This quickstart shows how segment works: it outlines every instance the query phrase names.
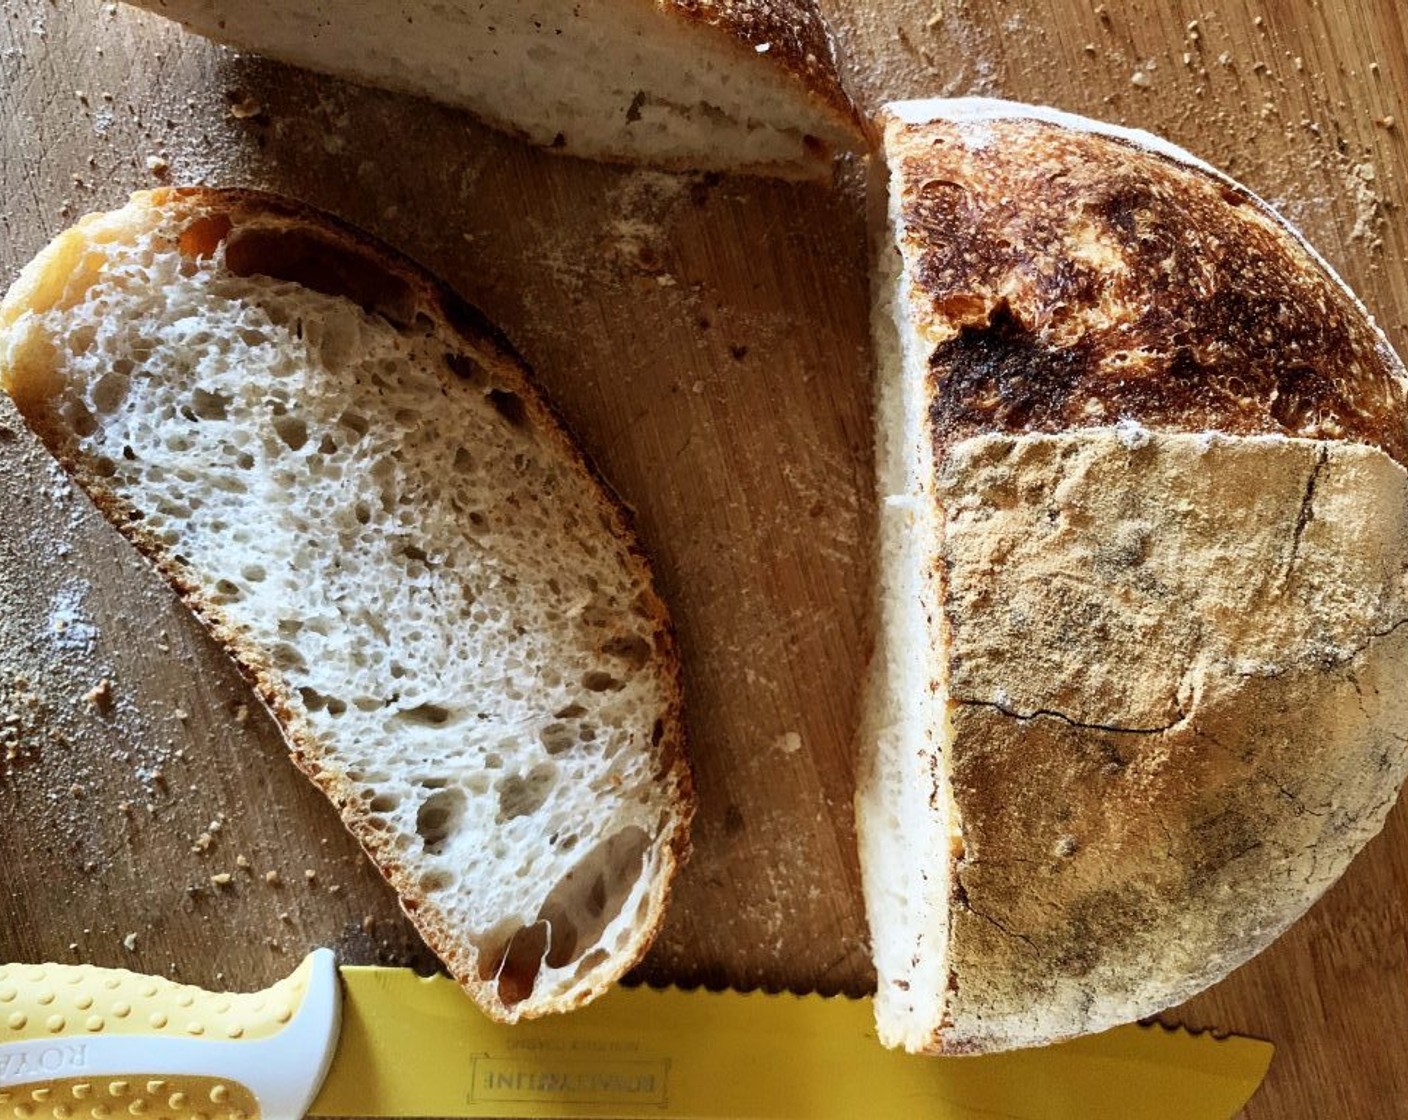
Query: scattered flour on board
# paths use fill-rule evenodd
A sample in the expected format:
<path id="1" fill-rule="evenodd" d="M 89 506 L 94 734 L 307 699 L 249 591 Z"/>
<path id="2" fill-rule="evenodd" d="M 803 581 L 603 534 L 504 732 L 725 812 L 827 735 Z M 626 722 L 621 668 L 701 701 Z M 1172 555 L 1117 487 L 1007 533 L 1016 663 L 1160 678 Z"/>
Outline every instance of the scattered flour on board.
<path id="1" fill-rule="evenodd" d="M 83 608 L 84 599 L 91 589 L 87 581 L 73 580 L 63 585 L 51 598 L 46 631 L 53 645 L 60 651 L 71 652 L 92 653 L 98 636 L 98 629 Z"/>

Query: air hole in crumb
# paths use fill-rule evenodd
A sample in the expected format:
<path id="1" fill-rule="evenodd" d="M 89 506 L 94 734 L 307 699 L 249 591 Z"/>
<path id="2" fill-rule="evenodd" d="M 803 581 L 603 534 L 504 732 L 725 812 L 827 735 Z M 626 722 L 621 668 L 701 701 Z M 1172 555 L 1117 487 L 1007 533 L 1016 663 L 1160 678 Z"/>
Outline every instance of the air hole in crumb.
<path id="1" fill-rule="evenodd" d="M 263 582 L 267 577 L 267 572 L 261 565 L 247 565 L 242 568 L 241 572 L 242 578 L 250 582 L 257 583 Z"/>
<path id="2" fill-rule="evenodd" d="M 428 894 L 447 889 L 453 885 L 454 881 L 452 876 L 447 872 L 439 870 L 426 871 L 420 878 L 419 885 L 422 892 Z"/>
<path id="3" fill-rule="evenodd" d="M 547 800 L 557 775 L 557 767 L 552 763 L 539 763 L 525 775 L 514 774 L 505 776 L 496 783 L 499 805 L 497 819 L 500 823 L 536 813 Z"/>
<path id="4" fill-rule="evenodd" d="M 424 800 L 417 814 L 416 830 L 423 842 L 425 851 L 430 854 L 438 854 L 457 827 L 465 809 L 466 798 L 464 792 L 455 788 L 436 789 Z"/>
<path id="5" fill-rule="evenodd" d="M 193 390 L 190 405 L 191 411 L 198 419 L 207 421 L 227 419 L 227 408 L 230 401 L 228 397 L 198 387 Z"/>
<path id="6" fill-rule="evenodd" d="M 635 634 L 616 635 L 608 640 L 601 647 L 603 654 L 619 658 L 627 663 L 631 669 L 636 670 L 643 668 L 650 658 L 652 650 L 650 643 L 642 636 Z"/>
<path id="7" fill-rule="evenodd" d="M 277 435 L 291 450 L 298 451 L 307 443 L 308 437 L 307 427 L 304 421 L 296 417 L 288 415 L 282 415 L 273 417 L 272 422 Z"/>
<path id="8" fill-rule="evenodd" d="M 235 461 L 238 468 L 245 470 L 249 470 L 253 468 L 255 464 L 254 457 L 247 452 L 241 452 L 236 455 Z"/>
<path id="9" fill-rule="evenodd" d="M 514 393 L 492 387 L 485 395 L 489 403 L 510 426 L 517 428 L 525 427 L 527 420 L 527 410 L 521 398 Z"/>
<path id="10" fill-rule="evenodd" d="M 485 769 L 495 770 L 503 768 L 503 759 L 501 755 L 496 752 L 487 752 L 484 757 L 483 764 Z"/>
<path id="11" fill-rule="evenodd" d="M 461 378 L 472 383 L 482 383 L 485 377 L 485 371 L 478 361 L 471 356 L 455 352 L 446 352 L 445 357 L 446 364 L 452 372 Z"/>
<path id="12" fill-rule="evenodd" d="M 354 505 L 354 517 L 359 524 L 365 525 L 369 523 L 371 519 L 371 510 L 365 502 L 359 501 Z"/>
<path id="13" fill-rule="evenodd" d="M 446 787 L 449 783 L 448 778 L 438 777 L 422 778 L 419 783 L 422 788 L 431 789 L 441 789 Z"/>
<path id="14" fill-rule="evenodd" d="M 580 704 L 572 703 L 553 713 L 556 719 L 574 719 L 586 714 L 587 709 Z"/>
<path id="15" fill-rule="evenodd" d="M 554 723 L 543 728 L 538 735 L 548 755 L 558 755 L 571 750 L 576 744 L 576 733 L 572 728 L 560 723 Z"/>
<path id="16" fill-rule="evenodd" d="M 550 936 L 548 922 L 537 922 L 516 932 L 505 947 L 497 977 L 497 987 L 500 1000 L 508 1007 L 516 1006 L 531 995 L 542 967 Z"/>
<path id="17" fill-rule="evenodd" d="M 94 386 L 92 392 L 93 407 L 100 413 L 106 414 L 114 412 L 118 408 L 127 392 L 130 383 L 126 377 L 111 372 L 101 377 Z"/>
<path id="18" fill-rule="evenodd" d="M 455 453 L 453 465 L 454 470 L 461 473 L 469 473 L 473 470 L 474 464 L 473 459 L 469 452 L 463 447 L 458 447 Z"/>
<path id="19" fill-rule="evenodd" d="M 345 412 L 339 417 L 338 424 L 351 430 L 359 437 L 366 435 L 369 429 L 369 421 L 363 416 L 350 410 Z"/>
<path id="20" fill-rule="evenodd" d="M 387 813 L 395 810 L 400 804 L 400 796 L 394 793 L 382 793 L 377 795 L 369 802 L 368 810 L 374 813 Z"/>
<path id="21" fill-rule="evenodd" d="M 452 714 L 450 710 L 440 705 L 425 703 L 410 709 L 403 710 L 395 713 L 395 718 L 410 723 L 425 726 L 444 726 L 450 719 Z"/>
<path id="22" fill-rule="evenodd" d="M 583 675 L 581 682 L 584 688 L 593 692 L 618 691 L 624 687 L 624 682 L 618 679 L 611 674 L 600 670 L 592 670 Z"/>

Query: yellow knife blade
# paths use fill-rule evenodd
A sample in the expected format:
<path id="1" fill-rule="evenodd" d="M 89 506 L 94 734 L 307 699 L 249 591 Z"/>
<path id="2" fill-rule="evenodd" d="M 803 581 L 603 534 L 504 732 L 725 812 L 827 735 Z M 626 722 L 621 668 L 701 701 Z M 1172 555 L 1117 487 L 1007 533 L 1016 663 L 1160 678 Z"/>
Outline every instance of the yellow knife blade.
<path id="1" fill-rule="evenodd" d="M 332 1069 L 310 1113 L 329 1116 L 712 1118 L 847 1120 L 864 1117 L 942 1120 L 1230 1120 L 1250 1098 L 1266 1074 L 1274 1050 L 1269 1043 L 1237 1037 L 1221 1040 L 1158 1028 L 1127 1027 L 1045 1049 L 974 1058 L 923 1059 L 884 1050 L 875 1039 L 870 1001 L 805 996 L 620 989 L 573 1014 L 504 1027 L 485 1018 L 455 984 L 443 978 L 422 979 L 403 969 L 344 967 L 343 1025 Z"/>

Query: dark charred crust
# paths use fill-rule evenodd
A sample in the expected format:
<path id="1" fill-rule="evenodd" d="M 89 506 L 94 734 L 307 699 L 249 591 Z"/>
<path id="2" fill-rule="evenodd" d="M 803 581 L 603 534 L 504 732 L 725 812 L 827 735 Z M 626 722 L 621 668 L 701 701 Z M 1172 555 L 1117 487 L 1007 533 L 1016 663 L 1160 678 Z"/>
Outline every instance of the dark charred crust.
<path id="1" fill-rule="evenodd" d="M 716 29 L 754 51 L 766 43 L 768 58 L 799 78 L 812 97 L 831 110 L 836 128 L 849 132 L 859 149 L 865 138 L 858 112 L 841 84 L 834 59 L 834 51 L 821 14 L 812 0 L 666 0 L 665 7 L 680 17 Z M 819 159 L 829 153 L 818 138 L 809 138 Z"/>
<path id="2" fill-rule="evenodd" d="M 933 436 L 940 445 L 983 432 L 1055 432 L 1131 420 L 1155 429 L 1297 436 L 1367 443 L 1408 465 L 1408 413 L 1404 381 L 1367 316 L 1285 226 L 1248 194 L 1204 172 L 1109 137 L 1080 133 L 1042 122 L 1016 119 L 992 123 L 985 146 L 965 146 L 961 126 L 941 122 L 915 129 L 900 142 L 906 236 L 917 255 L 917 288 L 930 297 L 940 338 L 931 360 Z"/>

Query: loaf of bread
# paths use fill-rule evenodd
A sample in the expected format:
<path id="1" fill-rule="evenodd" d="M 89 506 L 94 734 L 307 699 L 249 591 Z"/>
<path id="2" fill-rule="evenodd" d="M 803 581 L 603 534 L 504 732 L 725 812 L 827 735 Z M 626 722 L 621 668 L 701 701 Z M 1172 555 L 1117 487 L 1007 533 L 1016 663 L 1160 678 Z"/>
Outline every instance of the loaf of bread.
<path id="1" fill-rule="evenodd" d="M 679 667 L 671 629 L 624 510 L 564 433 L 510 348 L 480 315 L 405 260 L 328 218 L 272 196 L 233 191 L 165 190 L 135 195 L 123 210 L 89 216 L 58 237 L 26 268 L 0 306 L 0 384 L 53 453 L 109 517 L 162 570 L 244 670 L 282 725 L 296 763 L 321 787 L 399 895 L 405 911 L 484 1011 L 503 1022 L 573 1008 L 595 997 L 643 954 L 660 922 L 669 884 L 685 852 L 693 801 L 681 730 Z"/>
<path id="2" fill-rule="evenodd" d="M 547 0 L 528 6 L 513 0 L 436 2 L 375 0 L 131 0 L 218 41 L 322 72 L 433 99 L 472 112 L 489 123 L 551 149 L 595 159 L 646 163 L 673 169 L 741 170 L 800 177 L 825 175 L 834 151 L 864 147 L 857 115 L 838 78 L 829 35 L 813 0 Z"/>
<path id="3" fill-rule="evenodd" d="M 877 440 L 881 501 L 877 644 L 868 690 L 857 808 L 865 895 L 878 977 L 877 1019 L 882 1040 L 913 1052 L 970 1053 L 1036 1045 L 1148 1016 L 1191 996 L 1264 948 L 1315 901 L 1381 826 L 1408 768 L 1408 375 L 1365 310 L 1317 254 L 1255 195 L 1189 155 L 1153 137 L 1054 112 L 984 100 L 895 103 L 884 114 L 884 168 L 875 190 L 879 252 L 874 327 L 879 366 Z"/>

